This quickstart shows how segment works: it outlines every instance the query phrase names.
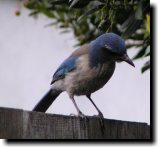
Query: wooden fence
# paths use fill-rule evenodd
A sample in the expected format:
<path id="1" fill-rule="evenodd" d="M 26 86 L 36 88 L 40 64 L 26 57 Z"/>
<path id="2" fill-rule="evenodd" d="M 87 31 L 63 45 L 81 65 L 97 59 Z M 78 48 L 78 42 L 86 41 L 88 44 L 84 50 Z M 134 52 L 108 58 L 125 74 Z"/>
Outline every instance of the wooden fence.
<path id="1" fill-rule="evenodd" d="M 0 138 L 5 139 L 150 139 L 150 126 L 145 123 L 123 121 L 106 119 L 104 121 L 104 129 L 101 128 L 100 122 L 98 118 L 94 117 L 90 117 L 86 120 L 71 116 L 58 115 L 52 114 L 47 114 L 39 112 L 33 112 L 16 109 L 6 108 L 0 108 Z"/>

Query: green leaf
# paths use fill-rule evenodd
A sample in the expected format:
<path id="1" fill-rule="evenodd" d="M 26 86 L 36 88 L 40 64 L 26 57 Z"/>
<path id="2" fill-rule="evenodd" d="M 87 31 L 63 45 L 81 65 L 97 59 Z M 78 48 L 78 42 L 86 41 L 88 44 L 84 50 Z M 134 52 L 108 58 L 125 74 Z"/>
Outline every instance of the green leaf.
<path id="1" fill-rule="evenodd" d="M 143 19 L 143 15 L 142 2 L 140 1 L 138 6 L 137 7 L 135 14 L 135 18 L 138 20 L 142 20 Z"/>
<path id="2" fill-rule="evenodd" d="M 101 20 L 98 26 L 98 28 L 102 28 L 102 27 L 106 22 L 106 20 L 104 19 L 102 20 Z"/>
<path id="3" fill-rule="evenodd" d="M 59 24 L 57 23 L 59 22 L 54 22 L 47 24 L 43 27 L 49 27 L 55 25 Z"/>
<path id="4" fill-rule="evenodd" d="M 145 37 L 148 38 L 146 37 L 150 36 L 150 17 L 147 13 L 145 23 Z"/>
<path id="5" fill-rule="evenodd" d="M 29 12 L 29 16 L 35 16 L 40 12 L 38 11 L 34 11 L 30 13 Z"/>
<path id="6" fill-rule="evenodd" d="M 73 0 L 69 8 L 71 8 L 81 0 Z"/>
<path id="7" fill-rule="evenodd" d="M 128 0 L 124 0 L 124 4 L 125 8 L 126 9 L 128 5 Z"/>
<path id="8" fill-rule="evenodd" d="M 143 22 L 142 20 L 138 20 L 136 19 L 134 14 L 130 15 L 130 17 L 121 25 L 120 30 L 120 31 L 124 33 L 121 35 L 125 38 L 127 38 L 132 35 L 132 34 L 136 32 L 136 31 L 140 26 Z"/>
<path id="9" fill-rule="evenodd" d="M 150 56 L 150 46 L 148 46 L 146 50 L 144 57 L 145 55 L 145 57 Z"/>
<path id="10" fill-rule="evenodd" d="M 149 34 L 150 34 L 150 16 L 148 15 L 146 15 L 146 29 Z"/>
<path id="11" fill-rule="evenodd" d="M 87 11 L 82 15 L 78 18 L 78 22 L 79 22 L 85 17 L 88 15 L 90 15 L 98 11 L 102 8 L 103 5 L 97 4 L 99 5 L 94 5 L 96 6 L 91 9 Z"/>
<path id="12" fill-rule="evenodd" d="M 60 32 L 61 34 L 71 32 L 71 30 L 66 30 L 68 29 L 64 30 Z"/>
<path id="13" fill-rule="evenodd" d="M 142 68 L 141 71 L 143 73 L 150 68 L 150 60 L 146 62 Z"/>
<path id="14" fill-rule="evenodd" d="M 133 58 L 133 60 L 138 59 L 144 56 L 146 51 L 146 46 L 144 47 L 140 50 L 139 51 Z"/>

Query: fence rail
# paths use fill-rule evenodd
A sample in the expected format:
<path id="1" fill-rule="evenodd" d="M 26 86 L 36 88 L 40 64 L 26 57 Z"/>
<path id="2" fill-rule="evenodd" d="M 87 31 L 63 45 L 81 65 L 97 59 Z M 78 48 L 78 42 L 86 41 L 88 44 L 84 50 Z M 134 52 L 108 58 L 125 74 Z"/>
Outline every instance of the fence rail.
<path id="1" fill-rule="evenodd" d="M 101 128 L 100 122 L 98 118 L 94 117 L 88 117 L 87 120 L 78 118 L 76 117 L 60 115 L 47 114 L 39 112 L 33 112 L 21 110 L 20 109 L 2 108 L 0 106 L 0 138 L 5 139 L 150 139 L 150 126 L 145 123 L 133 122 L 114 120 L 104 119 L 104 129 Z"/>

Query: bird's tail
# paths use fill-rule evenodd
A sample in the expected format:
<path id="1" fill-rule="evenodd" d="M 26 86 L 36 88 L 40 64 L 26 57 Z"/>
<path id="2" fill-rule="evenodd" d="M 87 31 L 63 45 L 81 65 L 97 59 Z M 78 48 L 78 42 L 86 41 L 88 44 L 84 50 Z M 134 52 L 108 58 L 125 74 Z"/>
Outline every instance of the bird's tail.
<path id="1" fill-rule="evenodd" d="M 45 112 L 46 112 L 49 107 L 58 96 L 59 96 L 60 92 L 55 91 L 57 90 L 51 89 L 44 95 L 44 96 L 37 104 L 33 109 L 32 111 Z"/>

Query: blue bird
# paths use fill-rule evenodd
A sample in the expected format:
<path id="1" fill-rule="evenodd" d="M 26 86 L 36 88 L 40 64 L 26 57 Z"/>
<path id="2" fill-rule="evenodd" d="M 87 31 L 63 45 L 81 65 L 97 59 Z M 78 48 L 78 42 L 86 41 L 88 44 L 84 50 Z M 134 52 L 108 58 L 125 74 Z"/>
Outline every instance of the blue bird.
<path id="1" fill-rule="evenodd" d="M 57 98 L 59 94 L 66 90 L 75 107 L 80 117 L 84 117 L 84 115 L 78 107 L 74 99 L 74 96 L 86 95 L 86 96 L 91 102 L 94 106 L 98 112 L 98 116 L 103 119 L 103 115 L 91 98 L 91 94 L 103 87 L 108 81 L 114 73 L 116 62 L 120 62 L 124 61 L 128 63 L 134 67 L 134 64 L 127 54 L 124 40 L 120 36 L 113 33 L 105 33 L 98 37 L 94 40 L 88 44 L 83 45 L 82 47 L 74 51 L 59 67 L 54 74 L 51 83 L 51 88 L 46 94 L 34 108 L 33 111 L 45 112 L 56 98 Z"/>

